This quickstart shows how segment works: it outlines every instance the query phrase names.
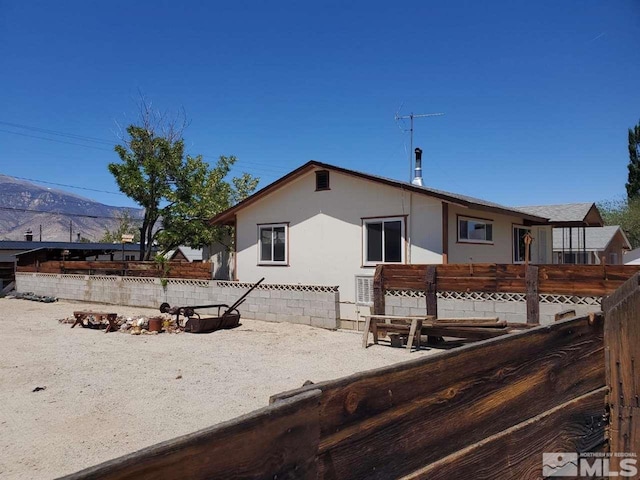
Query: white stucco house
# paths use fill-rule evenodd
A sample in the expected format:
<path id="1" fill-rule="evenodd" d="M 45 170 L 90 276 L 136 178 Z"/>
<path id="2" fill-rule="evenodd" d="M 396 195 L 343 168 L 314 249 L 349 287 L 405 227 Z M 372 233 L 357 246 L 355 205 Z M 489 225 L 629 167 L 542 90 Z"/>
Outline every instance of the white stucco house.
<path id="1" fill-rule="evenodd" d="M 356 315 L 359 279 L 373 276 L 376 265 L 380 262 L 414 264 L 467 263 L 520 263 L 525 261 L 524 235 L 530 232 L 533 238 L 530 261 L 537 264 L 552 263 L 552 227 L 548 218 L 484 200 L 372 175 L 315 161 L 310 161 L 213 218 L 211 224 L 234 226 L 236 234 L 233 280 L 252 282 L 264 277 L 268 283 L 323 285 L 339 285 L 342 318 L 352 318 Z"/>

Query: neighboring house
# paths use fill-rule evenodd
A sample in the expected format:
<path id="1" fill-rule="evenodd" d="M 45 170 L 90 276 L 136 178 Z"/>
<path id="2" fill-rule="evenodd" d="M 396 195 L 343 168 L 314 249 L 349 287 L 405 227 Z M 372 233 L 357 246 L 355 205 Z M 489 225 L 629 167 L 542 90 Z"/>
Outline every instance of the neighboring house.
<path id="1" fill-rule="evenodd" d="M 591 264 L 600 263 L 601 255 L 609 241 L 613 239 L 608 237 L 614 230 L 598 230 L 598 227 L 603 227 L 604 223 L 599 211 L 594 203 L 574 203 L 570 204 L 532 206 L 518 207 L 518 208 L 532 214 L 547 217 L 554 228 L 553 233 L 553 263 L 560 264 Z M 619 235 L 611 245 L 611 253 L 615 253 L 617 247 L 622 245 L 622 239 Z M 615 263 L 621 263 L 621 256 L 611 255 Z M 620 235 L 626 240 L 624 233 L 620 230 Z"/>
<path id="2" fill-rule="evenodd" d="M 623 263 L 627 265 L 640 265 L 640 248 L 637 248 L 626 252 L 625 253 L 623 257 Z"/>
<path id="3" fill-rule="evenodd" d="M 341 299 L 341 317 L 353 319 L 356 311 L 354 304 L 362 300 L 355 294 L 361 287 L 358 278 L 364 276 L 370 280 L 378 263 L 426 264 L 453 263 L 521 263 L 525 261 L 525 235 L 530 232 L 533 238 L 530 262 L 542 264 L 552 262 L 552 226 L 546 217 L 479 199 L 367 174 L 315 161 L 311 161 L 211 219 L 212 224 L 234 226 L 236 235 L 234 279 L 251 283 L 265 276 L 267 283 L 323 285 L 338 285 Z"/>
<path id="4" fill-rule="evenodd" d="M 186 262 L 203 262 L 203 250 L 184 246 L 181 246 L 176 249 L 170 251 L 164 256 L 171 261 Z"/>
<path id="5" fill-rule="evenodd" d="M 575 229 L 571 232 L 566 229 L 554 229 L 553 238 L 554 263 L 575 264 L 601 264 L 603 259 L 606 264 L 613 265 L 619 265 L 624 263 L 624 253 L 632 249 L 630 243 L 622 229 L 618 226 L 587 227 L 579 231 Z M 568 250 L 566 245 L 574 245 L 574 250 Z"/>

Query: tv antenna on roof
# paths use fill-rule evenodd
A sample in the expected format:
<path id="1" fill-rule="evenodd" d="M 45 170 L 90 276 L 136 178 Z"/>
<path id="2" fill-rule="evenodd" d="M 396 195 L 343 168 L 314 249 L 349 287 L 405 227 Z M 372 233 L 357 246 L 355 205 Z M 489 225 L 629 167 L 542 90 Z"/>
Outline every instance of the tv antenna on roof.
<path id="1" fill-rule="evenodd" d="M 411 113 L 408 115 L 402 115 L 395 114 L 395 121 L 407 119 L 411 120 L 410 121 L 410 127 L 408 131 L 410 132 L 410 138 L 409 161 L 409 182 L 413 181 L 412 180 L 413 175 L 413 171 L 412 164 L 413 166 L 412 156 L 414 152 L 413 146 L 414 118 L 421 118 L 425 117 L 442 116 L 446 114 L 442 113 L 435 113 L 417 114 Z M 408 130 L 404 130 L 405 132 Z"/>

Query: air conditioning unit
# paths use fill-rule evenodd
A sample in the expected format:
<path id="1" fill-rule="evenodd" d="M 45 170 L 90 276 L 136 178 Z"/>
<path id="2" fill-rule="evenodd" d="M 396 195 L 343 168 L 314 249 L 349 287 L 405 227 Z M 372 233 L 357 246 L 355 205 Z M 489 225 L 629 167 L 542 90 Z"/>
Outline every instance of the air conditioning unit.
<path id="1" fill-rule="evenodd" d="M 356 297 L 356 305 L 367 306 L 373 306 L 373 284 L 374 276 L 356 275 L 355 277 L 356 285 L 355 283 Z"/>

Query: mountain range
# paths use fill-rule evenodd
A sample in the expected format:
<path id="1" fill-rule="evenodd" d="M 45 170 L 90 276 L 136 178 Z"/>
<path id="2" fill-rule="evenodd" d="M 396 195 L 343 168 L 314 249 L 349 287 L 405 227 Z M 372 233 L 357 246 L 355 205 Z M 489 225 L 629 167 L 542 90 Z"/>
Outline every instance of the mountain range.
<path id="1" fill-rule="evenodd" d="M 31 182 L 0 174 L 0 240 L 24 240 L 26 231 L 31 230 L 34 241 L 77 241 L 82 238 L 92 242 L 100 241 L 106 230 L 115 230 L 119 224 L 119 218 L 128 211 L 132 218 L 142 218 L 143 210 L 134 208 L 109 206 L 81 196 L 61 190 L 39 186 Z"/>

